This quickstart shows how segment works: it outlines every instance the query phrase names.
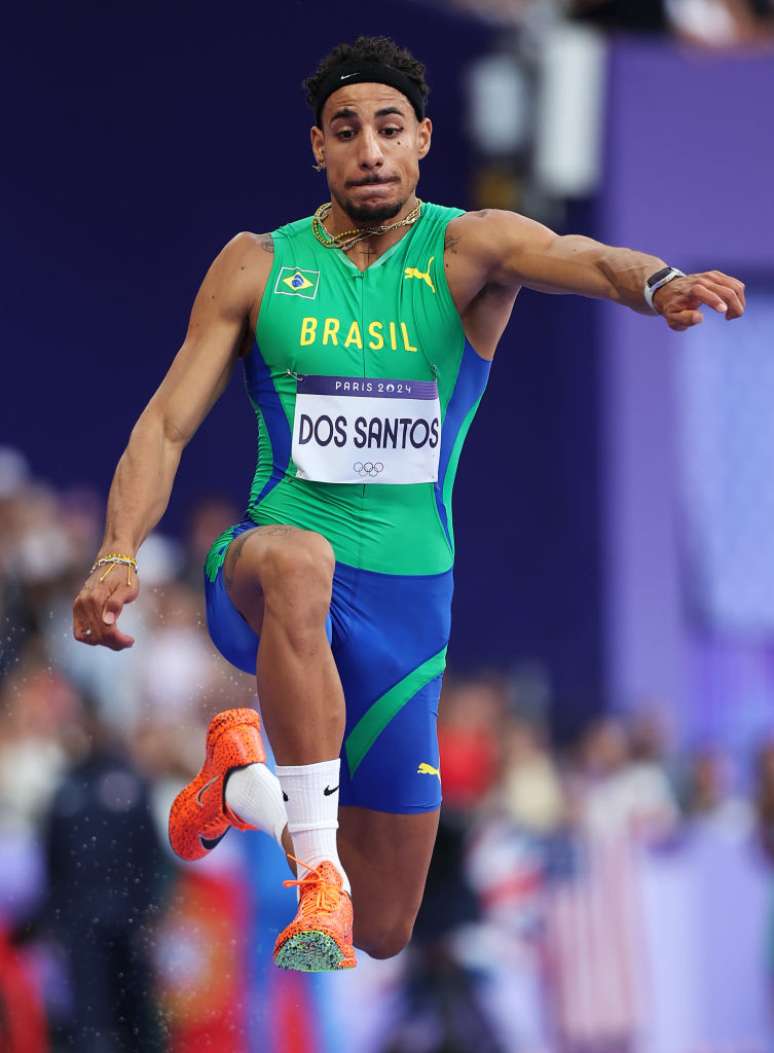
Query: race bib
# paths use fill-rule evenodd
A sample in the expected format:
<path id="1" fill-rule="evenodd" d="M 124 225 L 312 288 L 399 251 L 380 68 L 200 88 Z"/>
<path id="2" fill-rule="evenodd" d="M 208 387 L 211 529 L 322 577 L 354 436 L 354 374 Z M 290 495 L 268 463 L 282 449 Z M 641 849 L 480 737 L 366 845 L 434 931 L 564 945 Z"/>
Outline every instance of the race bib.
<path id="1" fill-rule="evenodd" d="M 396 380 L 365 378 L 309 376 L 298 379 L 291 455 L 299 478 L 328 483 L 370 483 L 411 484 L 437 481 L 441 431 L 440 403 L 436 381 Z"/>

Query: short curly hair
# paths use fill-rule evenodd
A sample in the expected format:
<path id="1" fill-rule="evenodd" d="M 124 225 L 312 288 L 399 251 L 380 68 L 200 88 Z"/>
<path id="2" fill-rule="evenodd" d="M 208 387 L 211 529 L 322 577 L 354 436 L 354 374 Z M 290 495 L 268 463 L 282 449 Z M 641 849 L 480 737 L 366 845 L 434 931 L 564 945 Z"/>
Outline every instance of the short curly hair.
<path id="1" fill-rule="evenodd" d="M 425 103 L 431 91 L 425 79 L 425 66 L 420 62 L 406 49 L 401 47 L 388 36 L 360 36 L 352 43 L 339 43 L 322 59 L 314 73 L 302 82 L 307 102 L 314 112 L 320 86 L 333 68 L 344 62 L 366 62 L 383 64 L 399 71 L 416 85 Z"/>

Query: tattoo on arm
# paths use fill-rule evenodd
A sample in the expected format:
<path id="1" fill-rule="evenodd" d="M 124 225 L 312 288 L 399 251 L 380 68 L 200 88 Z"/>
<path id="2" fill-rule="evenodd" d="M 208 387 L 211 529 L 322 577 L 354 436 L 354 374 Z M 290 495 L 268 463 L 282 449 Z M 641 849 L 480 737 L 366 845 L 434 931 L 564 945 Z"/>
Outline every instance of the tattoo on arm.
<path id="1" fill-rule="evenodd" d="M 447 228 L 445 243 L 445 251 L 450 253 L 457 254 L 459 244 L 462 239 L 462 235 L 457 233 L 453 233 Z M 490 209 L 484 209 L 476 212 L 469 213 L 467 214 L 475 218 L 485 219 L 489 215 Z"/>
<path id="2" fill-rule="evenodd" d="M 461 239 L 460 235 L 450 233 L 447 227 L 447 231 L 444 248 L 444 269 L 447 271 L 450 265 L 449 259 L 449 255 L 452 254 L 456 255 L 458 252 L 458 246 Z"/>
<path id="3" fill-rule="evenodd" d="M 273 236 L 270 234 L 261 235 L 260 242 L 261 249 L 270 254 L 274 254 L 274 245 Z"/>

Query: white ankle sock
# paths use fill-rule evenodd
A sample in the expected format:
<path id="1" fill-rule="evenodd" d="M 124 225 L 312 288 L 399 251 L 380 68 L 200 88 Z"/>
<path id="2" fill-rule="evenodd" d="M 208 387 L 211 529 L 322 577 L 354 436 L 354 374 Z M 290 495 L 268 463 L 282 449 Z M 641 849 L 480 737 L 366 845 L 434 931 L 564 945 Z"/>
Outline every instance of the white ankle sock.
<path id="1" fill-rule="evenodd" d="M 345 890 L 351 892 L 349 881 L 338 857 L 336 834 L 338 827 L 339 780 L 340 760 L 336 759 L 313 764 L 294 766 L 277 766 L 277 777 L 284 793 L 288 819 L 288 829 L 292 839 L 294 854 L 300 862 L 313 868 L 323 860 L 330 860 L 341 873 Z M 299 867 L 299 878 L 306 872 L 303 867 Z"/>
<path id="2" fill-rule="evenodd" d="M 227 780 L 225 793 L 227 806 L 242 820 L 274 837 L 281 845 L 283 832 L 288 821 L 282 790 L 278 779 L 264 763 L 253 763 L 244 768 L 231 772 Z"/>

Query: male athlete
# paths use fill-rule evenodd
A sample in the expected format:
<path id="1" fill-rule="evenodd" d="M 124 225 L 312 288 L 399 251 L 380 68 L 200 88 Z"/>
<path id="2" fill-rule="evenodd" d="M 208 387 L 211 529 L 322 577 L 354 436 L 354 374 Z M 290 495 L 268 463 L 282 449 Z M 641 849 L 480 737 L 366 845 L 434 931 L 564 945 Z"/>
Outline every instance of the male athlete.
<path id="1" fill-rule="evenodd" d="M 238 234 L 215 259 L 196 297 L 184 343 L 133 431 L 110 490 L 104 544 L 74 607 L 74 634 L 79 640 L 120 650 L 134 643 L 117 625 L 120 612 L 138 593 L 135 552 L 166 509 L 182 450 L 223 390 L 240 358 L 259 427 L 259 459 L 244 520 L 216 540 L 204 567 L 208 622 L 214 644 L 237 668 L 256 673 L 262 716 L 277 763 L 276 776 L 265 766 L 257 715 L 248 709 L 218 713 L 208 728 L 206 761 L 198 777 L 175 799 L 170 818 L 170 840 L 177 853 L 189 861 L 210 852 L 231 826 L 262 829 L 277 838 L 296 867 L 299 907 L 295 918 L 276 941 L 275 960 L 280 967 L 312 971 L 355 966 L 354 944 L 376 957 L 394 956 L 409 941 L 435 840 L 441 796 L 436 716 L 449 632 L 454 549 L 450 500 L 461 447 L 486 384 L 492 359 L 521 287 L 607 299 L 643 313 L 659 314 L 676 331 L 701 323 L 703 305 L 734 319 L 744 312 L 743 283 L 716 271 L 684 276 L 659 258 L 575 236 L 559 236 L 525 217 L 502 211 L 471 213 L 422 202 L 416 196 L 420 162 L 430 150 L 432 126 L 425 112 L 424 66 L 387 38 L 364 38 L 336 47 L 304 85 L 315 117 L 310 139 L 316 165 L 326 173 L 331 200 L 315 214 L 264 235 Z"/>

